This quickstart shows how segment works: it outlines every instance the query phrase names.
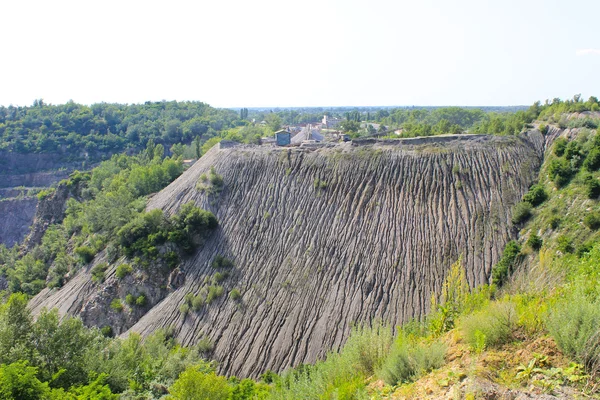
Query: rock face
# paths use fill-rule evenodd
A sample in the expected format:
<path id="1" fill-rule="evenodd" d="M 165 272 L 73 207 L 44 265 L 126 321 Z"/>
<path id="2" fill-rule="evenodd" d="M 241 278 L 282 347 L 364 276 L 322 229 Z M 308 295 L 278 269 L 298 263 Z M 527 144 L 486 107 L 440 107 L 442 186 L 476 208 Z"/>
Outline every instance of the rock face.
<path id="1" fill-rule="evenodd" d="M 25 198 L 16 198 L 4 199 L 0 201 L 0 243 L 5 244 L 8 248 L 22 241 L 27 234 L 35 214 L 38 201 L 36 197 L 27 197 Z"/>
<path id="2" fill-rule="evenodd" d="M 542 160 L 544 138 L 536 131 L 520 137 L 454 136 L 385 142 L 373 140 L 319 148 L 263 148 L 243 146 L 211 150 L 183 175 L 151 199 L 147 208 L 163 208 L 169 215 L 190 201 L 215 213 L 221 226 L 197 253 L 181 263 L 180 286 L 169 290 L 165 298 L 145 313 L 129 330 L 146 335 L 161 327 L 172 327 L 178 339 L 188 346 L 207 336 L 214 344 L 213 357 L 219 361 L 222 373 L 254 377 L 268 369 L 278 371 L 303 363 L 311 363 L 344 344 L 353 323 L 380 319 L 395 325 L 429 311 L 431 296 L 439 293 L 449 266 L 461 256 L 470 286 L 489 282 L 492 267 L 497 261 L 506 242 L 517 234 L 511 223 L 511 209 L 535 179 Z M 89 288 L 89 273 L 84 271 L 57 291 L 44 291 L 30 303 L 35 313 L 45 306 L 59 306 L 62 314 L 81 315 Z M 186 295 L 204 292 L 216 271 L 210 264 L 218 254 L 234 261 L 229 277 L 221 282 L 225 293 L 211 303 L 186 314 L 179 311 Z M 223 191 L 206 190 L 197 185 L 212 168 L 224 179 Z M 242 296 L 235 301 L 226 294 L 235 287 Z"/>

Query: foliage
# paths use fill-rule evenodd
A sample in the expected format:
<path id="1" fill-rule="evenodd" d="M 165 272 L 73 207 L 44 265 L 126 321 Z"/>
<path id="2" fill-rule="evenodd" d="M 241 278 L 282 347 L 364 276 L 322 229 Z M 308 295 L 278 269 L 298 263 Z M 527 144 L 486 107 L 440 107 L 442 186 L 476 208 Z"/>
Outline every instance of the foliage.
<path id="1" fill-rule="evenodd" d="M 225 269 L 232 268 L 234 265 L 232 261 L 223 256 L 219 255 L 217 255 L 213 260 L 212 265 L 211 263 L 212 268 L 219 269 Z"/>
<path id="2" fill-rule="evenodd" d="M 241 295 L 240 291 L 236 288 L 235 288 L 231 290 L 229 294 L 229 298 L 234 301 L 236 301 L 240 300 L 242 296 Z"/>
<path id="3" fill-rule="evenodd" d="M 543 241 L 538 235 L 532 233 L 528 239 L 526 244 L 534 250 L 537 251 L 542 247 Z"/>
<path id="4" fill-rule="evenodd" d="M 585 180 L 585 190 L 586 196 L 590 199 L 597 199 L 600 195 L 600 181 L 591 176 L 587 176 Z"/>
<path id="5" fill-rule="evenodd" d="M 190 142 L 195 136 L 204 140 L 216 135 L 218 131 L 235 126 L 239 117 L 235 110 L 215 109 L 202 102 L 149 102 L 129 105 L 100 103 L 89 106 L 78 104 L 71 101 L 61 105 L 49 105 L 37 100 L 33 107 L 0 107 L 0 139 L 8 151 L 23 153 L 41 152 L 46 153 L 61 153 L 64 159 L 84 159 L 86 156 L 93 161 L 99 160 L 106 154 L 122 152 L 128 148 L 143 148 L 150 139 L 168 145 L 180 142 Z"/>
<path id="6" fill-rule="evenodd" d="M 466 308 L 469 291 L 469 287 L 467 282 L 464 268 L 462 265 L 462 258 L 459 258 L 451 267 L 449 272 L 444 281 L 441 294 L 439 300 L 432 296 L 432 301 L 431 310 L 433 311 L 429 317 L 429 326 L 434 335 L 438 335 L 451 329 L 455 326 L 456 320 L 460 314 Z"/>
<path id="7" fill-rule="evenodd" d="M 91 247 L 87 246 L 80 246 L 75 249 L 75 254 L 79 257 L 82 262 L 86 264 L 90 263 L 93 259 L 95 255 L 95 252 Z"/>
<path id="8" fill-rule="evenodd" d="M 122 303 L 120 299 L 118 298 L 116 298 L 112 300 L 110 304 L 110 308 L 117 312 L 122 312 L 124 308 Z"/>
<path id="9" fill-rule="evenodd" d="M 92 279 L 94 282 L 101 283 L 104 281 L 105 276 L 105 272 L 109 266 L 105 263 L 100 263 L 93 267 L 91 271 Z"/>
<path id="10" fill-rule="evenodd" d="M 502 345 L 510 341 L 517 324 L 517 314 L 514 304 L 507 302 L 493 302 L 487 308 L 472 314 L 465 316 L 461 321 L 461 329 L 466 342 L 474 348 L 481 347 L 481 341 L 483 340 L 486 347 L 494 347 Z"/>
<path id="11" fill-rule="evenodd" d="M 510 274 L 511 273 L 521 249 L 520 245 L 516 241 L 512 241 L 508 242 L 504 249 L 502 256 L 498 263 L 494 267 L 492 271 L 492 282 L 500 287 L 505 282 Z"/>
<path id="12" fill-rule="evenodd" d="M 583 363 L 589 368 L 598 371 L 600 367 L 600 349 L 598 321 L 600 317 L 600 305 L 598 298 L 594 298 L 579 291 L 574 291 L 558 302 L 552 308 L 547 319 L 547 326 L 550 333 L 557 343 L 561 350 L 570 356 Z"/>
<path id="13" fill-rule="evenodd" d="M 523 197 L 523 201 L 530 203 L 534 207 L 535 207 L 543 203 L 548 197 L 543 185 L 533 185 L 529 190 Z"/>
<path id="14" fill-rule="evenodd" d="M 50 392 L 47 383 L 43 383 L 36 377 L 37 369 L 34 367 L 30 367 L 26 361 L 22 361 L 6 365 L 0 365 L 0 398 L 8 400 L 40 400 L 48 398 Z"/>
<path id="15" fill-rule="evenodd" d="M 115 273 L 117 278 L 119 279 L 123 279 L 124 278 L 131 273 L 132 273 L 133 269 L 130 264 L 124 263 L 118 266 Z"/>
<path id="16" fill-rule="evenodd" d="M 401 334 L 396 340 L 390 351 L 390 353 L 378 374 L 387 384 L 394 385 L 418 379 L 423 374 L 440 367 L 444 364 L 444 359 L 446 352 L 446 347 L 443 343 L 436 341 L 429 342 L 419 341 L 414 338 Z"/>
<path id="17" fill-rule="evenodd" d="M 527 221 L 531 216 L 532 207 L 531 203 L 527 202 L 528 201 L 524 201 L 519 203 L 513 208 L 512 223 L 516 225 L 521 224 Z"/>
<path id="18" fill-rule="evenodd" d="M 584 219 L 584 223 L 589 229 L 594 230 L 600 229 L 600 213 L 598 212 L 592 212 L 587 215 Z"/>
<path id="19" fill-rule="evenodd" d="M 557 188 L 565 187 L 569 182 L 572 176 L 573 172 L 571 165 L 567 160 L 563 158 L 559 158 L 551 161 L 548 167 L 548 171 L 550 179 L 554 182 Z"/>
<path id="20" fill-rule="evenodd" d="M 216 375 L 214 372 L 208 373 L 199 370 L 195 367 L 188 367 L 179 377 L 169 389 L 172 399 L 177 400 L 227 400 L 231 393 L 231 389 L 225 377 Z"/>

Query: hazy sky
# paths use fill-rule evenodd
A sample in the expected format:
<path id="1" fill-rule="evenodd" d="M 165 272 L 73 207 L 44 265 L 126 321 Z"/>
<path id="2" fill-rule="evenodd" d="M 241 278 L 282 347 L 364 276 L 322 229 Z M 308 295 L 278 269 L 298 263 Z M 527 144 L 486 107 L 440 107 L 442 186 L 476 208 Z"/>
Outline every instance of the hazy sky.
<path id="1" fill-rule="evenodd" d="M 455 0 L 368 0 L 318 0 L 141 1 L 123 0 L 35 1 L 3 1 L 1 13 L 0 105 L 30 105 L 37 97 L 55 105 L 70 100 L 87 104 L 98 102 L 140 103 L 149 100 L 200 100 L 217 107 L 383 105 L 520 105 L 555 97 L 568 98 L 577 93 L 600 96 L 600 1 L 596 0 Z"/>

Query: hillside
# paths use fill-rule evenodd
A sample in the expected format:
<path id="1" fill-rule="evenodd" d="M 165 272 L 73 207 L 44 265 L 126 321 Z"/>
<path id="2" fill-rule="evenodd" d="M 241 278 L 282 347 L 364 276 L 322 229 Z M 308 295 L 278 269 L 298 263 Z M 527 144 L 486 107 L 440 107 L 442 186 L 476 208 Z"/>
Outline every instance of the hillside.
<path id="1" fill-rule="evenodd" d="M 352 144 L 311 148 L 279 149 L 237 145 L 216 147 L 149 202 L 148 209 L 161 208 L 171 215 L 189 201 L 216 214 L 220 226 L 197 253 L 182 261 L 179 273 L 156 283 L 147 313 L 127 307 L 121 312 L 108 307 L 113 296 L 122 297 L 135 286 L 114 276 L 118 260 L 109 265 L 103 284 L 90 280 L 90 269 L 106 259 L 103 251 L 91 265 L 57 290 L 45 289 L 29 303 L 36 314 L 44 307 L 58 307 L 61 314 L 81 316 L 87 325 L 110 326 L 117 332 L 138 332 L 144 335 L 168 326 L 185 346 L 208 339 L 213 343 L 212 356 L 219 361 L 221 373 L 254 377 L 268 369 L 281 371 L 288 367 L 317 360 L 344 343 L 353 324 L 378 318 L 395 325 L 428 312 L 432 295 L 439 293 L 450 265 L 462 255 L 470 287 L 489 282 L 492 266 L 498 262 L 504 246 L 516 234 L 511 222 L 511 210 L 535 180 L 545 145 L 543 136 L 535 130 L 526 135 L 506 137 L 466 135 L 395 141 L 356 141 Z M 218 255 L 233 261 L 233 267 L 226 271 L 211 265 Z M 191 294 L 205 298 L 199 307 L 183 307 L 191 303 Z M 222 186 L 211 183 L 213 175 L 222 178 Z"/>

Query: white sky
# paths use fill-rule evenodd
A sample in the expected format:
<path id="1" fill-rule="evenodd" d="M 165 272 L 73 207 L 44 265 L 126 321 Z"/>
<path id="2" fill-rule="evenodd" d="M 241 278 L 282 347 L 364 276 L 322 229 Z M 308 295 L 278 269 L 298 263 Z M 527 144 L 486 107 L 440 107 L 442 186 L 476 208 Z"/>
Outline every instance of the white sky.
<path id="1" fill-rule="evenodd" d="M 0 105 L 30 105 L 37 97 L 55 105 L 70 100 L 86 104 L 101 102 L 139 103 L 149 100 L 200 100 L 217 107 L 387 105 L 516 105 L 557 97 L 568 98 L 577 93 L 600 96 L 600 1 L 596 0 L 409 0 L 306 0 L 293 2 L 282 0 L 161 1 L 105 0 L 54 1 L 7 0 L 0 3 Z"/>

